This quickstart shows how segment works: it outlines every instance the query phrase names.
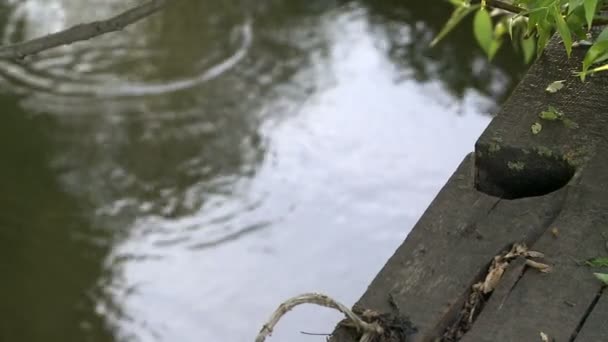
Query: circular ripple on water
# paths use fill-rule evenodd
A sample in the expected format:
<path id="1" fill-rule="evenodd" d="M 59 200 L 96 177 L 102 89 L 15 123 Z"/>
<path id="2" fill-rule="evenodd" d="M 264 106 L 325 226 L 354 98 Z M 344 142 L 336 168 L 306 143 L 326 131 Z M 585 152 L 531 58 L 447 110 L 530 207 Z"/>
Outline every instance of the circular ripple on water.
<path id="1" fill-rule="evenodd" d="M 162 18 L 149 18 L 123 31 L 96 38 L 88 42 L 61 47 L 29 57 L 23 62 L 1 60 L 0 65 L 0 76 L 10 90 L 28 94 L 42 94 L 66 97 L 89 98 L 116 98 L 167 94 L 196 87 L 217 77 L 232 69 L 246 56 L 252 41 L 252 31 L 250 21 L 243 19 L 240 24 L 228 23 L 230 27 L 226 35 L 226 23 L 207 20 L 206 34 L 199 36 L 191 27 L 167 22 Z M 58 4 L 54 5 L 37 1 L 24 1 L 14 7 L 3 31 L 2 41 L 4 45 L 39 36 L 41 31 L 54 32 L 66 26 L 67 9 Z M 164 30 L 170 24 L 178 29 Z M 107 13 L 118 13 L 109 9 Z M 42 25 L 43 29 L 33 26 Z"/>

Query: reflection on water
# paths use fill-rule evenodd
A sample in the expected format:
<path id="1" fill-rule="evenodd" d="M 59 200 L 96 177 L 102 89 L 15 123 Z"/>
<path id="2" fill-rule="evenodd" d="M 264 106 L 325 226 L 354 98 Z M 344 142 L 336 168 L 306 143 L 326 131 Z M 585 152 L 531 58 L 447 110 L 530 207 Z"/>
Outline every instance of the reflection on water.
<path id="1" fill-rule="evenodd" d="M 180 1 L 156 16 L 118 33 L 33 56 L 24 63 L 0 61 L 3 115 L 0 119 L 0 148 L 5 161 L 0 171 L 0 215 L 3 282 L 0 299 L 8 308 L 0 313 L 0 341 L 250 341 L 275 306 L 286 297 L 309 291 L 327 292 L 347 303 L 353 303 L 401 241 L 488 122 L 487 111 L 508 94 L 522 66 L 505 62 L 490 66 L 474 47 L 469 33 L 458 32 L 435 51 L 425 47 L 449 12 L 448 4 L 410 4 L 399 1 L 364 1 L 339 4 L 322 1 L 270 1 L 244 2 Z M 4 43 L 36 36 L 82 21 L 108 16 L 137 2 L 131 1 L 29 0 L 1 6 Z M 330 332 L 339 315 L 304 307 L 286 318 L 275 333 L 274 340 L 309 341 L 315 337 L 300 335 L 298 331 Z"/>

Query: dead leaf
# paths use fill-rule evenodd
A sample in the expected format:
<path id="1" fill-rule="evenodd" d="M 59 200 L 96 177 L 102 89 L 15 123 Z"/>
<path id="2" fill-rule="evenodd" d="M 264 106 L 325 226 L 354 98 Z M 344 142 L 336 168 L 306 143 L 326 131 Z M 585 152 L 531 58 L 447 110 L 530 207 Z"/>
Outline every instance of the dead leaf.
<path id="1" fill-rule="evenodd" d="M 524 255 L 524 256 L 534 258 L 540 258 L 544 257 L 544 254 L 540 252 L 536 251 L 527 251 Z"/>
<path id="2" fill-rule="evenodd" d="M 554 227 L 551 229 L 551 233 L 556 239 L 559 235 L 559 231 L 558 228 Z"/>
<path id="3" fill-rule="evenodd" d="M 492 292 L 498 284 L 508 265 L 508 262 L 502 261 L 500 262 L 495 262 L 492 266 L 487 275 L 481 287 L 481 291 L 485 294 Z"/>
<path id="4" fill-rule="evenodd" d="M 559 81 L 555 81 L 548 85 L 546 89 L 547 92 L 554 93 L 558 91 L 563 88 L 565 80 L 557 80 Z"/>
<path id="5" fill-rule="evenodd" d="M 548 273 L 551 271 L 551 267 L 549 265 L 531 260 L 527 259 L 526 261 L 526 265 L 535 269 L 539 270 L 539 271 L 544 273 Z"/>
<path id="6" fill-rule="evenodd" d="M 524 244 L 515 243 L 512 247 L 510 251 L 506 254 L 504 256 L 505 259 L 511 259 L 515 258 L 519 256 L 526 256 L 528 252 L 528 247 Z"/>
<path id="7" fill-rule="evenodd" d="M 542 332 L 540 332 L 541 341 L 544 342 L 550 342 L 550 338 L 549 337 L 546 333 Z"/>

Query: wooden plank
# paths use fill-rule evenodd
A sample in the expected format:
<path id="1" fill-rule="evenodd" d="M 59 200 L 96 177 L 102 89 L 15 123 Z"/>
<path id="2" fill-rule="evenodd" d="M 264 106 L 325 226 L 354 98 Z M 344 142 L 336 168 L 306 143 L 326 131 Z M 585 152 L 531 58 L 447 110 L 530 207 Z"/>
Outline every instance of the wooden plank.
<path id="1" fill-rule="evenodd" d="M 557 236 L 549 229 L 532 248 L 546 254 L 545 261 L 554 267 L 548 275 L 528 268 L 506 299 L 491 298 L 471 329 L 461 341 L 465 342 L 516 341 L 531 341 L 540 340 L 540 332 L 544 332 L 557 341 L 568 341 L 575 332 L 585 314 L 594 301 L 601 285 L 588 268 L 576 261 L 586 260 L 606 253 L 604 240 L 598 227 L 608 227 L 608 215 L 596 215 L 600 213 L 608 213 L 608 198 L 604 192 L 578 188 L 571 189 L 561 213 L 552 226 L 560 231 Z"/>
<path id="2" fill-rule="evenodd" d="M 413 341 L 426 341 L 441 336 L 447 324 L 455 319 L 472 284 L 482 277 L 493 257 L 517 241 L 533 241 L 541 235 L 559 212 L 564 193 L 559 191 L 543 197 L 529 198 L 516 201 L 502 201 L 476 191 L 472 185 L 471 160 L 467 158 L 442 190 L 405 241 L 383 268 L 355 307 L 370 309 L 382 312 L 392 312 L 409 317 L 419 332 L 413 337 Z M 351 341 L 352 337 L 339 328 L 334 334 L 332 341 Z"/>
<path id="3" fill-rule="evenodd" d="M 463 340 L 468 341 L 538 341 L 541 330 L 559 341 L 567 341 L 580 327 L 599 290 L 599 283 L 589 270 L 573 262 L 573 258 L 581 260 L 602 255 L 604 244 L 597 227 L 608 225 L 608 140 L 605 136 L 608 131 L 608 95 L 608 74 L 598 75 L 585 84 L 572 76 L 572 72 L 579 69 L 586 50 L 574 50 L 571 60 L 566 58 L 559 40 L 553 39 L 542 57 L 536 62 L 476 144 L 474 162 L 468 159 L 464 161 L 430 206 L 407 238 L 376 277 L 355 308 L 407 316 L 418 330 L 411 341 L 433 341 L 440 338 L 447 327 L 455 321 L 473 284 L 483 277 L 493 257 L 515 242 L 523 242 L 547 254 L 547 259 L 554 267 L 553 273 L 543 274 L 512 265 Z M 562 120 L 541 120 L 538 114 L 552 106 L 564 113 Z M 330 341 L 349 342 L 355 339 L 339 327 Z M 556 80 L 565 80 L 563 89 L 554 95 L 545 91 L 547 85 Z M 542 124 L 542 130 L 535 135 L 530 128 L 535 123 Z M 559 232 L 557 239 L 550 228 L 557 227 Z"/>
<path id="4" fill-rule="evenodd" d="M 590 314 L 585 321 L 580 332 L 578 334 L 574 340 L 574 342 L 589 342 L 608 341 L 608 292 L 604 290 L 595 306 L 593 308 Z"/>

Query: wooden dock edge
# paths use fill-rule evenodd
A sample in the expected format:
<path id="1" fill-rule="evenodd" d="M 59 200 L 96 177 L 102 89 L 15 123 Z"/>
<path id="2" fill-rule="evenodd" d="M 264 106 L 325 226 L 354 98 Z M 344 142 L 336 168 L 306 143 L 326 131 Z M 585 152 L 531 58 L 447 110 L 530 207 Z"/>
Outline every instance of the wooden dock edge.
<path id="1" fill-rule="evenodd" d="M 584 83 L 572 75 L 580 66 L 585 50 L 575 50 L 568 60 L 559 41 L 554 37 L 543 55 L 534 64 L 476 143 L 475 151 L 467 156 L 436 197 L 403 243 L 380 271 L 353 309 L 359 312 L 369 310 L 406 319 L 416 331 L 408 336 L 407 341 L 542 341 L 541 332 L 552 341 L 596 342 L 608 340 L 608 295 L 593 274 L 607 269 L 591 270 L 582 264 L 583 260 L 608 255 L 605 237 L 608 233 L 608 75 L 596 75 Z M 473 285 L 484 280 L 495 257 L 517 243 L 524 243 L 531 249 L 545 254 L 539 261 L 551 266 L 551 272 L 544 273 L 528 267 L 522 259 L 509 263 L 494 291 L 484 295 L 479 306 L 471 316 L 472 322 L 455 337 L 445 335 L 447 330 L 462 321 L 463 306 L 470 300 Z M 358 334 L 339 325 L 330 338 L 331 342 L 356 342 Z M 559 120 L 543 120 L 538 114 L 552 105 L 564 114 Z M 564 88 L 554 94 L 545 90 L 548 84 L 564 79 Z M 540 132 L 531 130 L 533 124 L 540 124 Z"/>

